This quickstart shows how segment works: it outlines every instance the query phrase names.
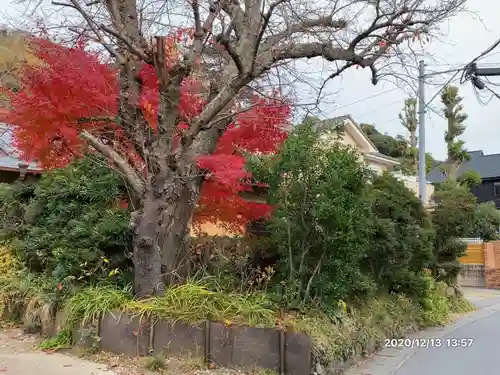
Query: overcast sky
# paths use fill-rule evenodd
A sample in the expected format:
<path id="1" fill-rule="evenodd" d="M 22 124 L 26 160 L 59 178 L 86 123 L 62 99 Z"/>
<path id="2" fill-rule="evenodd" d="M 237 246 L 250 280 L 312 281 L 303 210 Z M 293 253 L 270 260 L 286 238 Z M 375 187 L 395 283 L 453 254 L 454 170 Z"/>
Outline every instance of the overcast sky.
<path id="1" fill-rule="evenodd" d="M 500 38 L 500 2 L 481 0 L 468 0 L 468 8 L 478 16 L 463 14 L 453 19 L 443 30 L 444 34 L 440 41 L 431 42 L 425 49 L 428 57 L 424 59 L 428 64 L 427 71 L 442 71 L 463 66 Z M 406 133 L 398 118 L 406 93 L 392 84 L 388 83 L 375 86 L 371 85 L 369 71 L 352 70 L 343 75 L 342 79 L 330 84 L 329 90 L 342 90 L 335 98 L 335 103 L 322 106 L 325 116 L 349 114 L 358 122 L 374 123 L 380 131 L 393 135 Z M 468 115 L 467 128 L 463 138 L 466 142 L 466 149 L 473 150 L 481 149 L 486 153 L 500 153 L 500 99 L 494 98 L 486 105 L 480 105 L 470 82 L 460 86 L 459 81 L 460 73 L 453 82 L 459 85 L 460 94 L 464 97 L 463 104 Z M 426 148 L 434 157 L 443 160 L 445 156 L 444 132 L 446 125 L 445 119 L 429 110 L 426 117 Z M 499 47 L 477 65 L 494 66 L 500 67 L 500 47 Z M 430 83 L 446 83 L 454 74 L 444 74 L 433 79 Z M 426 85 L 426 100 L 432 99 L 437 90 L 437 86 Z M 438 96 L 431 105 L 437 112 L 441 112 L 441 104 Z M 487 102 L 492 95 L 482 94 L 483 102 Z M 500 77 L 489 79 L 500 84 Z M 491 87 L 500 93 L 500 88 Z"/>
<path id="2" fill-rule="evenodd" d="M 321 103 L 321 113 L 324 118 L 350 113 L 357 122 L 373 123 L 380 131 L 393 135 L 406 134 L 397 117 L 407 96 L 408 88 L 402 89 L 389 82 L 382 82 L 376 86 L 371 85 L 369 72 L 355 69 L 344 73 L 341 79 L 336 79 L 327 86 L 327 92 L 339 92 Z M 469 0 L 467 7 L 472 13 L 465 13 L 455 18 L 443 28 L 443 36 L 438 40 L 433 41 L 425 47 L 427 67 L 427 71 L 441 71 L 463 66 L 500 38 L 500 2 L 481 0 Z M 470 83 L 460 86 L 460 93 L 464 98 L 463 104 L 468 115 L 467 129 L 463 137 L 469 150 L 481 149 L 486 153 L 500 153 L 500 99 L 494 98 L 486 105 L 480 104 Z M 435 158 L 442 159 L 445 155 L 444 132 L 446 124 L 444 119 L 431 110 L 427 112 L 426 123 L 427 134 L 426 138 L 427 149 Z M 500 68 L 500 47 L 480 62 L 490 67 L 497 63 Z M 14 14 L 11 0 L 0 0 L 0 9 L 3 14 Z M 453 74 L 448 73 L 435 77 L 430 83 L 445 83 Z M 426 99 L 432 99 L 438 87 L 431 84 L 426 86 Z M 430 106 L 437 112 L 442 111 L 438 96 Z M 316 70 L 320 70 L 317 63 L 307 62 Z M 483 93 L 483 101 L 488 101 L 490 96 Z M 460 73 L 454 81 L 459 85 Z M 306 103 L 309 99 L 305 93 L 303 99 Z M 500 83 L 500 77 L 495 81 Z"/>

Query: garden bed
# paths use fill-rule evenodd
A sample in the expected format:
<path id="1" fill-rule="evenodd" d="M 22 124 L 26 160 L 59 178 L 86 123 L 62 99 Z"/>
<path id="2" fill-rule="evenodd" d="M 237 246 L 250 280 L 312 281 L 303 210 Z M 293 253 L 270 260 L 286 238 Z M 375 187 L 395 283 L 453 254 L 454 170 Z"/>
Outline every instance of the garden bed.
<path id="1" fill-rule="evenodd" d="M 171 289 L 165 296 L 141 301 L 133 300 L 129 293 L 108 287 L 89 287 L 76 294 L 65 303 L 65 307 L 50 319 L 40 316 L 41 332 L 50 336 L 40 347 L 47 349 L 58 349 L 77 344 L 91 349 L 132 356 L 172 356 L 188 354 L 206 363 L 208 367 L 266 368 L 277 373 L 296 375 L 308 375 L 312 373 L 336 374 L 358 361 L 378 350 L 385 338 L 399 338 L 424 327 L 445 323 L 449 313 L 449 306 L 456 308 L 458 302 L 443 295 L 441 290 L 433 290 L 423 306 L 401 295 L 388 295 L 370 299 L 357 307 L 342 305 L 334 315 L 312 310 L 306 315 L 282 315 L 262 294 L 232 295 L 210 291 L 201 285 L 187 284 Z M 51 310 L 40 302 L 26 301 L 22 305 L 10 306 L 6 304 L 5 312 L 24 310 L 24 315 L 42 315 Z M 38 306 L 35 310 L 29 311 L 30 306 Z"/>

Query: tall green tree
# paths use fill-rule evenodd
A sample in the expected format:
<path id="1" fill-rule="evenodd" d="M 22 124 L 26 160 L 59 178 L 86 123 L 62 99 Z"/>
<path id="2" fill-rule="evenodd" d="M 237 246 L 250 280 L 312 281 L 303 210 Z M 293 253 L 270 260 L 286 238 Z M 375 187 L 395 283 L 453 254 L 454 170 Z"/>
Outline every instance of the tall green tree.
<path id="1" fill-rule="evenodd" d="M 417 101 L 415 98 L 409 98 L 405 100 L 403 109 L 399 116 L 401 122 L 404 127 L 408 130 L 410 134 L 409 139 L 408 146 L 405 153 L 405 163 L 410 174 L 416 175 L 418 172 L 418 157 L 417 138 L 416 133 L 418 125 L 417 113 L 416 109 Z"/>
<path id="2" fill-rule="evenodd" d="M 447 160 L 445 166 L 444 171 L 450 180 L 456 181 L 457 177 L 457 172 L 460 166 L 470 158 L 464 146 L 465 141 L 458 139 L 464 132 L 466 128 L 465 122 L 468 116 L 464 111 L 462 103 L 463 98 L 458 95 L 458 87 L 454 86 L 448 86 L 442 91 L 441 100 L 444 106 L 443 112 L 445 117 L 447 120 L 447 130 L 445 133 L 445 139 L 447 146 Z"/>
<path id="3" fill-rule="evenodd" d="M 401 161 L 403 173 L 408 169 L 405 166 L 405 156 L 407 155 L 408 143 L 406 139 L 401 135 L 397 135 L 395 138 L 387 134 L 383 134 L 378 131 L 374 125 L 365 123 L 361 123 L 360 125 L 363 131 L 382 154 L 396 158 Z M 434 159 L 430 153 L 426 153 L 426 172 L 428 173 L 437 166 L 440 162 Z M 418 147 L 416 152 L 418 155 Z"/>
<path id="4" fill-rule="evenodd" d="M 348 298 L 371 290 L 374 286 L 368 275 L 362 272 L 361 265 L 370 246 L 371 224 L 371 202 L 366 187 L 371 175 L 368 168 L 359 162 L 359 156 L 354 149 L 339 142 L 322 141 L 310 122 L 306 121 L 297 127 L 289 136 L 278 158 L 268 157 L 257 158 L 251 163 L 252 175 L 269 184 L 270 201 L 276 208 L 270 222 L 273 246 L 279 252 L 278 277 L 287 301 L 294 307 L 302 306 L 312 299 L 325 302 Z"/>
<path id="5" fill-rule="evenodd" d="M 467 186 L 459 184 L 452 180 L 448 179 L 444 183 L 437 187 L 434 195 L 436 204 L 432 213 L 432 221 L 436 232 L 434 250 L 433 273 L 436 278 L 445 280 L 450 284 L 454 284 L 460 269 L 460 264 L 457 260 L 466 253 L 467 244 L 460 239 L 468 236 L 474 228 L 477 203 L 476 198 L 470 191 Z"/>
<path id="6" fill-rule="evenodd" d="M 431 264 L 433 249 L 434 232 L 430 218 L 418 197 L 400 181 L 386 172 L 373 180 L 371 186 L 373 221 L 373 235 L 366 260 L 374 280 L 387 291 L 411 295 L 420 289 L 416 286 L 421 281 L 420 272 Z"/>

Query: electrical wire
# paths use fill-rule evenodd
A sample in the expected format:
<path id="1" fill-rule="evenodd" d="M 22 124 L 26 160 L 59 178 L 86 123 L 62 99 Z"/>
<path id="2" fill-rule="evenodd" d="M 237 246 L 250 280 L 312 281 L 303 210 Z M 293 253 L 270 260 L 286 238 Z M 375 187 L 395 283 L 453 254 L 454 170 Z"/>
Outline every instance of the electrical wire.
<path id="1" fill-rule="evenodd" d="M 500 45 L 500 39 L 497 40 L 497 41 L 470 62 L 463 69 L 461 78 L 460 83 L 463 84 L 469 80 L 471 80 L 473 76 L 471 73 L 469 68 L 475 63 L 479 61 L 486 56 L 496 48 Z"/>

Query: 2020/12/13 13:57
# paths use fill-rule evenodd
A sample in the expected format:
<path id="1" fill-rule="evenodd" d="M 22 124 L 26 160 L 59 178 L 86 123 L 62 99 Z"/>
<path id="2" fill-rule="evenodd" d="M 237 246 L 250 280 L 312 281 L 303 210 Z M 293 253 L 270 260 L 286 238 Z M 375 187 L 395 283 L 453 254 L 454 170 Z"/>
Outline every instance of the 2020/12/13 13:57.
<path id="1" fill-rule="evenodd" d="M 444 347 L 455 348 L 464 348 L 471 347 L 474 341 L 474 338 L 408 338 L 404 339 L 386 339 L 384 342 L 384 348 L 431 348 L 433 347 L 438 348 Z"/>

